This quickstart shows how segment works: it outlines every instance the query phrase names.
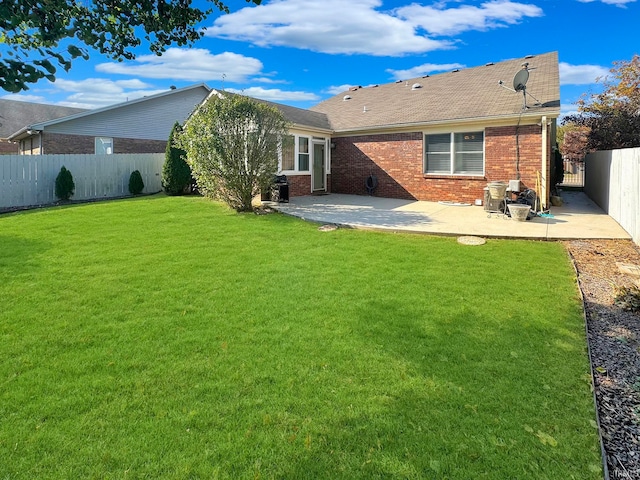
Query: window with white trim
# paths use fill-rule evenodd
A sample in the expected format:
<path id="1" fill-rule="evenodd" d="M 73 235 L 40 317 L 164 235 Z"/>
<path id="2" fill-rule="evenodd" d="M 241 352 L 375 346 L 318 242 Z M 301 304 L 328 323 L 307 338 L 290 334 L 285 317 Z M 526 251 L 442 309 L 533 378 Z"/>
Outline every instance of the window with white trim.
<path id="1" fill-rule="evenodd" d="M 298 166 L 297 170 L 306 172 L 309 171 L 309 163 L 310 153 L 309 148 L 310 140 L 308 137 L 298 136 Z"/>
<path id="2" fill-rule="evenodd" d="M 310 148 L 312 140 L 312 136 L 296 135 L 286 135 L 282 140 L 279 153 L 280 171 L 287 172 L 299 172 L 310 173 L 310 161 L 311 153 Z"/>
<path id="3" fill-rule="evenodd" d="M 95 137 L 95 155 L 106 154 L 113 154 L 113 139 L 108 137 Z"/>
<path id="4" fill-rule="evenodd" d="M 281 150 L 281 170 L 286 171 L 291 171 L 295 170 L 295 137 L 292 135 L 287 135 L 282 139 Z"/>
<path id="5" fill-rule="evenodd" d="M 479 132 L 457 132 L 425 135 L 424 172 L 428 174 L 463 175 L 484 175 L 484 132 Z"/>

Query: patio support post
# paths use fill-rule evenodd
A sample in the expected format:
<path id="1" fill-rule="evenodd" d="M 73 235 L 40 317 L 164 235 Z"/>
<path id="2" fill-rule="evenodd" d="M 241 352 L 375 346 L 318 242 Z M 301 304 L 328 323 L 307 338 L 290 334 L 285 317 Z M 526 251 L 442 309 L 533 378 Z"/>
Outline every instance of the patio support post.
<path id="1" fill-rule="evenodd" d="M 547 171 L 548 157 L 547 159 L 548 151 L 547 145 L 548 141 L 548 132 L 547 117 L 543 115 L 541 120 L 542 132 L 542 154 L 541 177 L 541 189 L 540 196 L 541 202 L 543 209 L 548 208 L 547 201 L 548 196 L 547 187 Z"/>

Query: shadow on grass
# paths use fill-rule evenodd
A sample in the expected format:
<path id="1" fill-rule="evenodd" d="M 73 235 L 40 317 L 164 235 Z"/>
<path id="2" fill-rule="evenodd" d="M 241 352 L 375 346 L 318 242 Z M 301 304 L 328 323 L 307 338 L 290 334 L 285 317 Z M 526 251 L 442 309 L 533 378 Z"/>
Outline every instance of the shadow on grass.
<path id="1" fill-rule="evenodd" d="M 4 215 L 17 214 L 15 213 L 26 214 L 38 212 L 49 209 L 57 209 L 70 208 L 89 204 L 104 203 L 109 203 L 126 200 L 131 201 L 144 200 L 148 201 L 164 198 L 167 196 L 163 191 L 158 192 L 139 194 L 134 196 L 130 195 L 104 198 L 104 197 L 90 199 L 61 201 L 45 204 L 14 207 L 8 207 L 0 208 L 0 218 Z M 199 195 L 193 194 L 194 197 Z"/>
<path id="2" fill-rule="evenodd" d="M 325 427 L 328 437 L 319 436 L 317 448 L 324 449 L 322 462 L 312 455 L 298 457 L 284 477 L 291 478 L 307 473 L 322 475 L 318 465 L 333 465 L 332 475 L 348 464 L 351 471 L 333 478 L 347 478 L 355 473 L 358 478 L 389 478 L 401 472 L 404 478 L 509 478 L 513 471 L 526 472 L 530 478 L 547 475 L 563 477 L 577 465 L 561 465 L 563 456 L 573 454 L 572 447 L 548 448 L 537 435 L 555 421 L 571 425 L 572 420 L 563 418 L 564 394 L 561 375 L 554 374 L 554 366 L 564 354 L 554 357 L 553 350 L 579 356 L 580 348 L 569 343 L 562 319 L 556 324 L 541 326 L 531 324 L 523 317 L 487 318 L 473 311 L 449 312 L 442 318 L 428 319 L 421 308 L 408 306 L 390 299 L 369 300 L 360 319 L 352 323 L 354 337 L 359 349 L 371 356 L 370 369 L 353 372 L 355 392 L 361 388 L 358 380 L 381 374 L 376 369 L 385 364 L 384 374 L 389 375 L 387 385 L 370 393 L 369 399 L 354 392 L 352 406 L 336 405 L 341 411 Z M 364 410 L 357 402 L 376 404 L 374 409 Z M 529 328 L 535 331 L 530 340 L 522 331 Z M 340 445 L 352 445 L 350 450 L 337 451 Z M 520 342 L 537 344 L 521 348 Z M 527 432 L 528 424 L 534 432 Z"/>
<path id="3" fill-rule="evenodd" d="M 38 267 L 39 263 L 38 259 L 40 255 L 50 249 L 49 243 L 44 241 L 29 239 L 7 235 L 0 233 L 0 277 L 6 275 L 10 276 L 25 273 Z"/>

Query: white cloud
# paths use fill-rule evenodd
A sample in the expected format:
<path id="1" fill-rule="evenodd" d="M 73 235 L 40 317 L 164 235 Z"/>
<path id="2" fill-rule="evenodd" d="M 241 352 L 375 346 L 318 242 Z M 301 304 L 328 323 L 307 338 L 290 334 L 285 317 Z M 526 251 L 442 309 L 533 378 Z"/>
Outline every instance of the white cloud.
<path id="1" fill-rule="evenodd" d="M 237 82 L 245 82 L 248 77 L 260 74 L 264 65 L 257 59 L 230 52 L 225 52 L 218 54 L 212 54 L 209 50 L 194 48 L 190 49 L 170 48 L 162 56 L 152 55 L 139 56 L 135 60 L 127 62 L 116 62 L 97 64 L 96 70 L 103 73 L 133 75 L 145 78 L 155 78 L 191 81 L 222 81 Z"/>
<path id="2" fill-rule="evenodd" d="M 215 22 L 207 31 L 207 35 L 249 42 L 262 46 L 278 45 L 335 54 L 361 53 L 375 55 L 399 55 L 405 53 L 419 53 L 448 47 L 450 42 L 433 40 L 416 34 L 412 25 L 387 13 L 381 13 L 375 9 L 381 5 L 381 0 L 354 0 L 347 2 L 340 0 L 281 0 L 254 7 L 246 7 L 234 13 L 220 17 Z"/>
<path id="3" fill-rule="evenodd" d="M 76 81 L 61 79 L 57 79 L 53 86 L 58 90 L 69 94 L 65 99 L 56 103 L 61 105 L 82 108 L 97 108 L 131 100 L 160 93 L 167 90 L 154 88 L 150 85 L 135 79 L 117 81 L 101 78 L 90 78 L 80 81 Z"/>
<path id="4" fill-rule="evenodd" d="M 261 83 L 272 84 L 284 84 L 291 83 L 285 80 L 277 80 L 266 77 L 257 77 L 250 80 L 252 81 Z"/>
<path id="5" fill-rule="evenodd" d="M 429 74 L 433 72 L 439 72 L 452 70 L 461 68 L 465 68 L 465 65 L 457 63 L 445 64 L 433 64 L 427 63 L 404 70 L 399 70 L 387 69 L 386 71 L 392 74 L 394 80 L 402 80 L 410 78 L 413 78 Z"/>
<path id="6" fill-rule="evenodd" d="M 470 30 L 484 30 L 517 23 L 526 17 L 542 16 L 542 10 L 537 6 L 501 0 L 486 2 L 477 7 L 465 6 L 457 8 L 447 8 L 443 5 L 425 6 L 414 4 L 391 11 L 382 11 L 382 0 L 276 0 L 258 6 L 246 7 L 236 12 L 217 18 L 213 26 L 208 28 L 205 35 L 250 42 L 260 46 L 284 46 L 334 54 L 365 54 L 379 56 L 396 56 L 452 48 L 454 44 L 452 40 L 431 38 L 431 36 L 448 36 Z"/>
<path id="7" fill-rule="evenodd" d="M 276 102 L 289 101 L 316 101 L 320 99 L 316 94 L 307 92 L 295 91 L 285 91 L 278 89 L 265 89 L 261 87 L 252 87 L 244 89 L 225 89 L 232 93 L 236 93 L 259 99 Z"/>
<path id="8" fill-rule="evenodd" d="M 37 95 L 27 94 L 23 94 L 17 93 L 19 94 L 8 94 L 1 97 L 0 98 L 7 100 L 21 101 L 25 102 L 40 103 L 47 103 L 45 97 Z"/>
<path id="9" fill-rule="evenodd" d="M 400 17 L 434 35 L 453 36 L 469 30 L 486 30 L 519 23 L 526 17 L 538 17 L 543 15 L 543 11 L 538 6 L 502 0 L 496 0 L 483 3 L 479 6 L 464 5 L 457 8 L 443 9 L 437 5 L 427 6 L 416 4 L 400 8 L 396 11 Z"/>
<path id="10" fill-rule="evenodd" d="M 635 2 L 637 0 L 600 0 L 605 4 L 614 5 L 622 8 L 626 8 L 626 4 Z M 597 0 L 578 0 L 579 2 L 584 3 L 592 3 L 596 1 Z"/>
<path id="11" fill-rule="evenodd" d="M 328 93 L 334 95 L 336 95 L 343 92 L 347 91 L 354 85 L 348 84 L 342 84 L 344 85 L 335 86 L 331 86 L 325 90 L 327 94 Z"/>
<path id="12" fill-rule="evenodd" d="M 559 67 L 560 79 L 561 85 L 584 85 L 597 83 L 596 82 L 598 78 L 605 77 L 609 74 L 609 70 L 607 68 L 595 65 L 571 65 L 565 62 L 560 62 Z"/>

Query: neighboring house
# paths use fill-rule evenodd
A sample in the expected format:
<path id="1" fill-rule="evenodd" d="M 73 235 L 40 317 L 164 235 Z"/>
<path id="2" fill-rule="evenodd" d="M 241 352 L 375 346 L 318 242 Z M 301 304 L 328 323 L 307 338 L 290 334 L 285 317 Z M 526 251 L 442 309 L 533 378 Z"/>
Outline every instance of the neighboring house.
<path id="1" fill-rule="evenodd" d="M 0 99 L 0 154 L 19 154 L 19 143 L 9 141 L 8 138 L 14 133 L 26 125 L 37 122 L 42 122 L 75 114 L 85 112 L 85 109 L 67 107 L 4 99 Z"/>
<path id="2" fill-rule="evenodd" d="M 98 109 L 85 111 L 61 118 L 22 124 L 20 129 L 8 137 L 10 141 L 19 142 L 19 154 L 103 154 L 126 153 L 163 153 L 171 130 L 176 121 L 183 123 L 193 110 L 198 105 L 207 97 L 211 89 L 203 83 L 178 89 L 173 89 L 154 95 Z"/>
<path id="3" fill-rule="evenodd" d="M 536 190 L 544 206 L 548 205 L 551 182 L 552 148 L 555 143 L 556 120 L 560 113 L 559 74 L 557 51 L 429 76 L 410 79 L 388 84 L 353 88 L 318 104 L 310 110 L 326 116 L 331 130 L 331 153 L 323 168 L 330 177 L 324 188 L 336 193 L 367 194 L 365 183 L 369 175 L 377 176 L 376 196 L 434 201 L 472 202 L 482 199 L 487 182 L 521 180 L 521 189 L 529 188 Z M 282 158 L 282 169 L 294 183 L 296 176 L 313 174 L 315 168 L 303 157 L 316 148 L 313 134 L 303 130 L 297 138 L 294 160 Z M 516 74 L 522 70 L 528 63 L 528 75 L 526 109 L 523 100 L 523 91 L 510 91 Z M 314 180 L 310 191 L 323 190 Z"/>

